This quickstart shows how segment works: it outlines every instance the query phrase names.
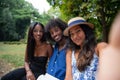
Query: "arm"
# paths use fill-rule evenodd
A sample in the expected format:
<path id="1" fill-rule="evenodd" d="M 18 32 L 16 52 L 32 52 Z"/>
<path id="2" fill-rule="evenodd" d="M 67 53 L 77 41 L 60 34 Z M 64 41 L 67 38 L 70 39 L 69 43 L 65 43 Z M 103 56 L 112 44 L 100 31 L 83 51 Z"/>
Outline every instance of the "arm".
<path id="1" fill-rule="evenodd" d="M 109 45 L 103 50 L 102 51 L 100 54 L 99 63 L 97 78 L 97 80 L 120 80 L 120 30 L 119 32 L 120 28 L 120 12 L 117 17 L 115 19 L 110 32 L 109 41 Z"/>
<path id="2" fill-rule="evenodd" d="M 112 26 L 109 37 L 109 44 L 112 46 L 117 49 L 120 49 L 120 11 L 119 13 L 116 17 L 112 25 Z"/>
<path id="3" fill-rule="evenodd" d="M 26 47 L 25 57 L 25 61 L 24 65 L 26 72 L 26 78 L 27 80 L 32 79 L 30 80 L 35 80 L 34 74 L 32 72 L 29 66 L 29 62 L 27 53 L 27 49 Z"/>
<path id="4" fill-rule="evenodd" d="M 66 73 L 65 80 L 72 80 L 72 65 L 71 67 L 72 63 L 71 65 L 72 61 L 71 63 L 72 54 L 71 50 L 67 50 L 66 55 Z"/>
<path id="5" fill-rule="evenodd" d="M 108 45 L 109 46 L 105 48 L 101 53 L 99 57 L 99 62 L 98 73 L 97 78 L 98 76 L 98 80 L 120 80 L 120 61 L 119 63 L 120 59 L 120 49 L 119 51 L 113 48 L 112 46 Z"/>
<path id="6" fill-rule="evenodd" d="M 97 44 L 95 51 L 97 55 L 98 56 L 99 56 L 102 50 L 107 47 L 108 44 L 104 42 L 101 42 Z"/>
<path id="7" fill-rule="evenodd" d="M 28 58 L 27 55 L 27 50 L 26 48 L 25 57 L 25 61 L 24 66 L 27 74 L 28 71 L 30 71 Z"/>

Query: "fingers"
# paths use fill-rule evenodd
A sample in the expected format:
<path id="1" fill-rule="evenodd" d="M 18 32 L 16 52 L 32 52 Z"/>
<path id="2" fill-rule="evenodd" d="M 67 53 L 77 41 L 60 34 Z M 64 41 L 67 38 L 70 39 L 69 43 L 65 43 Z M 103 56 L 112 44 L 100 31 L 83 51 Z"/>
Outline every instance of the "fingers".
<path id="1" fill-rule="evenodd" d="M 111 28 L 109 39 L 109 44 L 116 48 L 119 48 L 120 50 L 120 11 L 117 16 L 116 16 L 112 25 Z"/>
<path id="2" fill-rule="evenodd" d="M 26 79 L 28 80 L 35 80 L 35 77 L 33 76 L 28 78 Z"/>
<path id="3" fill-rule="evenodd" d="M 26 76 L 27 80 L 35 80 L 35 77 L 33 73 L 31 71 L 29 74 L 28 72 Z"/>

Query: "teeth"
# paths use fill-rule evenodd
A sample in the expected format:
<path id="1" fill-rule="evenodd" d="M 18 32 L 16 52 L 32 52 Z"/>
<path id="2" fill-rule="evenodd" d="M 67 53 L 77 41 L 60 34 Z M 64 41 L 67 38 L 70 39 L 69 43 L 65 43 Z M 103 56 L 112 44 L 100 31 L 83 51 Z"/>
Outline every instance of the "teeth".
<path id="1" fill-rule="evenodd" d="M 54 38 L 57 39 L 58 39 L 58 35 L 57 37 Z"/>

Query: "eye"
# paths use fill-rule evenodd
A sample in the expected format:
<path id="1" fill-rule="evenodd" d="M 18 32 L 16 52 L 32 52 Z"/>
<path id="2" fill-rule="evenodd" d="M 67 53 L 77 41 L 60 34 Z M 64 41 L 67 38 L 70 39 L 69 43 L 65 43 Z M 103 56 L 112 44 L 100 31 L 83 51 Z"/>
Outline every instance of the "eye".
<path id="1" fill-rule="evenodd" d="M 39 32 L 37 30 L 33 30 L 33 32 Z"/>
<path id="2" fill-rule="evenodd" d="M 54 32 L 50 32 L 51 36 L 53 33 Z"/>
<path id="3" fill-rule="evenodd" d="M 74 33 L 70 33 L 70 37 L 73 37 L 74 35 Z"/>
<path id="4" fill-rule="evenodd" d="M 60 30 L 57 28 L 55 28 L 55 32 L 58 32 Z"/>
<path id="5" fill-rule="evenodd" d="M 78 33 L 81 31 L 81 30 L 80 29 L 75 32 Z"/>
<path id="6" fill-rule="evenodd" d="M 43 32 L 43 30 L 38 31 L 41 32 Z"/>

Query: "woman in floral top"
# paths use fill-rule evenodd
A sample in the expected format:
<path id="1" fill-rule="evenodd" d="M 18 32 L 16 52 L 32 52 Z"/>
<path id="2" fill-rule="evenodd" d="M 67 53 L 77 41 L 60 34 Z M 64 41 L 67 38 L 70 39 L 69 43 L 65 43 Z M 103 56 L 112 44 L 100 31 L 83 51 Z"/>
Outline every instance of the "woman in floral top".
<path id="1" fill-rule="evenodd" d="M 68 27 L 65 29 L 64 34 L 64 35 L 69 37 L 70 41 L 68 42 L 70 42 L 70 46 L 68 47 L 71 47 L 67 50 L 66 57 L 66 75 L 65 80 L 95 80 L 96 73 L 98 62 L 98 57 L 99 51 L 105 47 L 106 47 L 106 43 L 102 42 L 103 43 L 96 44 L 95 35 L 94 37 L 94 32 L 93 28 L 94 28 L 93 24 L 87 22 L 81 17 L 77 17 L 70 19 L 68 22 Z"/>

